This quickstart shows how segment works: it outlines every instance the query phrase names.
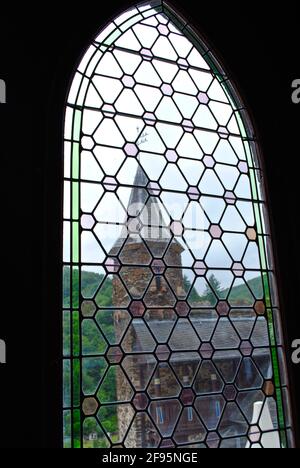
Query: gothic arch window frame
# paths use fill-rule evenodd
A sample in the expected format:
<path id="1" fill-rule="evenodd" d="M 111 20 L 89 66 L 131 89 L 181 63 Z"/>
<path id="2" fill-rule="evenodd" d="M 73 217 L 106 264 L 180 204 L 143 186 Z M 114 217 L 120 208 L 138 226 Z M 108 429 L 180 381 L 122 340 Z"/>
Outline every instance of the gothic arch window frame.
<path id="1" fill-rule="evenodd" d="M 252 192 L 251 199 L 255 212 L 258 241 L 260 249 L 260 270 L 266 272 L 264 279 L 264 291 L 266 302 L 270 344 L 272 352 L 272 361 L 275 374 L 276 398 L 277 400 L 281 442 L 282 446 L 292 445 L 292 437 L 289 430 L 290 425 L 285 422 L 285 415 L 290 419 L 283 401 L 283 392 L 288 387 L 281 384 L 278 354 L 283 343 L 278 347 L 274 325 L 272 297 L 270 281 L 271 268 L 268 267 L 268 256 L 265 243 L 267 237 L 264 228 L 264 215 L 261 208 L 267 203 L 266 196 L 260 183 L 260 177 L 263 161 L 249 114 L 242 102 L 231 79 L 227 75 L 218 61 L 215 54 L 194 30 L 173 8 L 168 2 L 158 0 L 142 4 L 138 4 L 135 18 L 127 16 L 127 12 L 120 16 L 126 19 L 121 23 L 118 16 L 119 25 L 108 33 L 103 34 L 113 24 L 110 21 L 106 28 L 101 28 L 101 33 L 81 59 L 80 64 L 73 76 L 69 94 L 69 99 L 66 105 L 65 156 L 65 176 L 70 186 L 70 217 L 64 216 L 65 233 L 70 232 L 70 256 L 69 260 L 64 259 L 64 263 L 70 265 L 70 276 L 69 280 L 70 300 L 69 305 L 64 307 L 64 317 L 68 327 L 72 330 L 64 362 L 66 367 L 70 366 L 70 370 L 73 377 L 69 382 L 67 392 L 72 400 L 72 405 L 66 405 L 65 413 L 70 413 L 72 421 L 71 431 L 74 448 L 82 446 L 83 439 L 82 432 L 78 425 L 83 414 L 79 408 L 82 402 L 82 392 L 78 386 L 81 381 L 81 356 L 80 327 L 81 321 L 79 309 L 79 290 L 75 290 L 75 285 L 78 280 L 77 269 L 79 273 L 79 282 L 81 277 L 80 268 L 80 210 L 79 203 L 81 172 L 80 168 L 81 134 L 83 108 L 92 75 L 100 61 L 98 49 L 104 54 L 125 31 L 142 20 L 147 18 L 148 9 L 142 5 L 151 5 L 150 11 L 154 14 L 161 12 L 165 13 L 181 32 L 186 35 L 203 57 L 218 80 L 227 96 L 236 116 L 246 155 Z M 219 133 L 226 138 L 225 126 Z M 156 13 L 152 12 L 155 7 Z M 281 360 L 283 365 L 284 356 Z"/>

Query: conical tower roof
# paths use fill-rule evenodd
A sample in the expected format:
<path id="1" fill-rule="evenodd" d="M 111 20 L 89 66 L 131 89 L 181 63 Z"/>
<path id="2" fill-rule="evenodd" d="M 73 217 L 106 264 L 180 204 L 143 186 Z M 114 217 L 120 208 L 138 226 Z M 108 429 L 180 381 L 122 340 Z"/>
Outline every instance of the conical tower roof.
<path id="1" fill-rule="evenodd" d="M 113 247 L 110 254 L 115 256 L 119 250 L 123 245 L 126 239 L 127 246 L 129 243 L 134 244 L 145 242 L 148 244 L 169 244 L 172 236 L 168 225 L 166 222 L 161 210 L 159 199 L 153 196 L 149 196 L 148 192 L 146 188 L 150 182 L 146 174 L 139 163 L 134 180 L 132 191 L 129 200 L 127 210 L 128 215 L 123 229 L 119 238 Z M 177 241 L 173 241 L 179 246 L 180 245 Z"/>

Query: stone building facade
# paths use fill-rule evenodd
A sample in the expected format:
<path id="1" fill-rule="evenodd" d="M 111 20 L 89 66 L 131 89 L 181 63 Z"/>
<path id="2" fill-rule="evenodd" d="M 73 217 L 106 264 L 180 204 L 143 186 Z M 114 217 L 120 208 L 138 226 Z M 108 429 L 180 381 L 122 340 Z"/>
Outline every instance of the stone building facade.
<path id="1" fill-rule="evenodd" d="M 128 216 L 120 237 L 110 252 L 112 258 L 118 257 L 117 263 L 120 267 L 119 274 L 123 281 L 121 283 L 116 275 L 113 284 L 113 303 L 116 308 L 114 315 L 115 330 L 117 341 L 121 340 L 123 336 L 123 321 L 128 320 L 127 312 L 118 308 L 124 299 L 124 294 L 128 294 L 132 301 L 129 312 L 134 320 L 126 335 L 126 351 L 129 355 L 127 361 L 130 371 L 130 379 L 136 389 L 144 389 L 149 382 L 148 376 L 150 369 L 147 365 L 148 354 L 147 353 L 138 365 L 133 354 L 140 351 L 148 353 L 156 347 L 141 319 L 145 314 L 150 317 L 151 323 L 161 324 L 173 321 L 175 304 L 185 296 L 181 266 L 181 256 L 183 249 L 178 241 L 172 237 L 163 217 L 157 198 L 147 194 L 145 188 L 148 183 L 148 179 L 140 166 L 135 177 L 134 184 L 128 205 Z M 131 447 L 153 447 L 157 445 L 157 433 L 147 413 L 140 413 L 135 419 L 127 439 L 126 444 Z M 170 373 L 168 365 L 163 364 L 158 366 L 149 389 L 154 398 L 164 397 L 168 395 L 168 389 L 174 387 L 174 376 Z M 127 426 L 128 408 L 120 406 L 118 410 L 119 433 L 123 433 Z M 169 265 L 176 265 L 168 274 L 168 282 L 164 275 L 166 266 L 161 259 L 165 254 Z M 120 378 L 117 382 L 117 392 L 120 400 L 125 391 L 124 382 Z M 126 287 L 125 293 L 123 283 Z"/>
<path id="2" fill-rule="evenodd" d="M 243 312 L 232 317 L 231 321 L 221 313 L 218 320 L 216 313 L 208 303 L 201 299 L 195 318 L 187 319 L 189 308 L 182 261 L 183 248 L 166 224 L 157 198 L 146 191 L 149 181 L 140 166 L 136 174 L 128 206 L 128 215 L 121 235 L 111 250 L 110 255 L 116 266 L 113 284 L 114 321 L 116 340 L 126 353 L 126 371 L 132 385 L 137 393 L 134 399 L 135 407 L 138 411 L 128 432 L 134 414 L 127 404 L 119 404 L 117 413 L 119 434 L 126 437 L 125 446 L 133 448 L 157 447 L 161 439 L 171 437 L 178 444 L 197 444 L 205 432 L 203 420 L 208 428 L 213 428 L 220 419 L 228 398 L 229 404 L 237 393 L 232 384 L 235 379 L 240 390 L 258 389 L 264 382 L 249 357 L 248 349 L 244 349 L 243 356 L 238 350 L 240 341 L 233 326 L 246 338 L 254 324 L 254 319 Z M 265 319 L 259 316 L 252 334 L 262 346 L 268 346 L 268 331 Z M 122 372 L 116 374 L 116 383 L 118 402 L 124 402 L 124 395 L 128 395 L 128 383 Z M 242 428 L 247 426 L 245 419 L 240 413 L 227 421 L 224 434 L 233 427 Z M 272 363 L 265 348 L 257 358 L 265 361 L 266 375 Z M 249 401 L 246 411 L 251 422 L 253 411 L 253 400 Z M 275 401 L 271 399 L 269 404 L 275 428 Z M 221 351 L 228 348 L 229 342 L 233 350 Z M 214 354 L 212 345 L 219 351 Z M 148 402 L 150 407 L 143 400 L 146 396 Z M 214 338 L 209 342 L 214 331 Z"/>

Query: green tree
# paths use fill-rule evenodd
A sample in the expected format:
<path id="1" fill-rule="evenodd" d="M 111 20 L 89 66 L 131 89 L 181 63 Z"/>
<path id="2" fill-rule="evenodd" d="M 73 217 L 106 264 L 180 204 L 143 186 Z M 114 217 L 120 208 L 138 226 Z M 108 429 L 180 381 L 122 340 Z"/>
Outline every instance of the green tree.
<path id="1" fill-rule="evenodd" d="M 72 281 L 73 308 L 76 309 L 79 307 L 78 295 L 78 291 L 81 292 L 84 298 L 93 298 L 99 287 L 102 283 L 104 279 L 104 275 L 93 272 L 83 271 L 81 273 L 81 286 L 79 283 L 79 269 L 74 270 L 72 279 L 71 270 L 69 267 L 65 267 L 63 273 L 63 298 L 64 308 L 69 309 L 71 306 L 70 301 L 71 283 Z M 97 297 L 101 306 L 110 306 L 112 301 L 112 281 L 108 276 L 101 288 L 101 293 Z"/>
<path id="2" fill-rule="evenodd" d="M 222 298 L 224 291 L 221 285 L 221 282 L 216 278 L 214 274 L 212 274 L 209 278 L 209 283 L 210 285 L 211 286 L 207 285 L 203 296 L 204 296 L 206 301 L 208 302 L 213 306 L 215 305 L 216 301 L 216 295 L 218 299 L 219 298 Z"/>
<path id="3" fill-rule="evenodd" d="M 183 280 L 184 286 L 184 290 L 186 291 L 190 291 L 189 296 L 189 303 L 192 304 L 196 304 L 200 302 L 201 300 L 201 299 L 195 287 L 192 287 L 191 289 L 191 282 L 189 278 L 185 275 L 184 276 Z"/>

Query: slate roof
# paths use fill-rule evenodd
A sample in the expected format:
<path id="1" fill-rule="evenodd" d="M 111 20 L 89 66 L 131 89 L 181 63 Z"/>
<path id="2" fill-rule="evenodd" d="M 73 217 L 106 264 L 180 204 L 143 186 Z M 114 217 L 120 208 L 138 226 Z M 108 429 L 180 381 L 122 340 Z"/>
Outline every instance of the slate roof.
<path id="1" fill-rule="evenodd" d="M 213 319 L 199 319 L 190 321 L 187 319 L 179 319 L 169 338 L 169 344 L 173 352 L 180 351 L 196 351 L 202 343 L 201 336 L 212 336 L 211 342 L 216 350 L 234 350 L 238 349 L 242 341 L 250 341 L 254 347 L 269 347 L 269 339 L 267 323 L 263 317 L 259 317 L 255 323 L 255 319 L 245 318 L 236 318 L 229 320 L 229 318 L 221 318 L 218 323 Z M 153 343 L 153 338 L 145 326 L 145 322 L 141 319 L 133 320 L 133 327 L 136 334 L 137 341 L 137 345 L 142 351 L 149 352 Z M 156 320 L 150 322 L 149 326 L 154 336 L 158 336 L 165 332 L 167 336 L 169 331 L 175 324 L 169 320 Z"/>

